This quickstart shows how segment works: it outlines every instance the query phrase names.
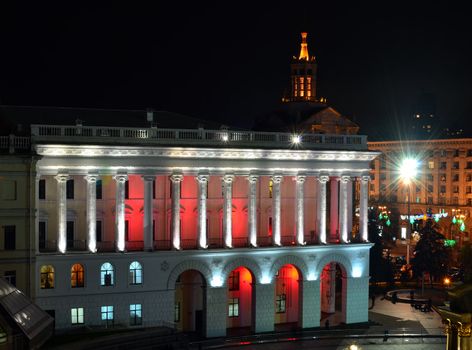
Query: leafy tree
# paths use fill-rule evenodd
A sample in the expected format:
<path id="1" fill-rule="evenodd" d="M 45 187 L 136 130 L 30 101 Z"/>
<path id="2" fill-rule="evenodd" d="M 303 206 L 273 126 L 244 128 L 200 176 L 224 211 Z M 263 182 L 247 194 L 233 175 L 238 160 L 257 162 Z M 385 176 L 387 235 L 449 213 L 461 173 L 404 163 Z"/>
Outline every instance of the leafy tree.
<path id="1" fill-rule="evenodd" d="M 419 231 L 420 239 L 416 245 L 411 262 L 414 276 L 417 277 L 421 277 L 426 271 L 435 279 L 443 277 L 447 271 L 451 253 L 450 249 L 444 245 L 444 241 L 445 237 L 436 230 L 434 222 L 430 219 L 428 219 L 423 228 Z"/>
<path id="2" fill-rule="evenodd" d="M 393 271 L 391 262 L 387 259 L 383 257 L 384 242 L 380 234 L 380 225 L 378 221 L 378 214 L 376 210 L 369 211 L 368 234 L 369 241 L 374 244 L 370 251 L 370 269 L 371 281 L 375 283 L 380 281 L 393 282 Z"/>
<path id="3" fill-rule="evenodd" d="M 465 244 L 462 248 L 459 255 L 460 267 L 462 277 L 462 281 L 465 283 L 472 282 L 472 245 L 470 244 Z"/>

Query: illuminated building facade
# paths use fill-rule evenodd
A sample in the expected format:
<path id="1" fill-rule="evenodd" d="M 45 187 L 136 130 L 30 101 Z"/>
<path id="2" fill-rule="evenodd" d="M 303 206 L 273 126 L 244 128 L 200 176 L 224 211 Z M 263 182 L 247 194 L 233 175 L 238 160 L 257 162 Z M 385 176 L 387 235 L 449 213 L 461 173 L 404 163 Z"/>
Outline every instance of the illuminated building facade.
<path id="1" fill-rule="evenodd" d="M 370 150 L 374 150 L 383 153 L 372 163 L 371 180 L 369 192 L 371 201 L 397 209 L 400 215 L 406 217 L 400 224 L 406 226 L 408 188 L 398 180 L 398 167 L 402 159 L 408 155 L 416 158 L 420 165 L 417 177 L 410 186 L 410 197 L 411 215 L 421 222 L 420 218 L 425 216 L 430 207 L 432 214 L 441 214 L 438 224 L 447 239 L 454 240 L 460 246 L 465 241 L 470 241 L 470 217 L 472 205 L 472 139 L 438 139 L 433 140 L 369 142 L 368 146 Z"/>

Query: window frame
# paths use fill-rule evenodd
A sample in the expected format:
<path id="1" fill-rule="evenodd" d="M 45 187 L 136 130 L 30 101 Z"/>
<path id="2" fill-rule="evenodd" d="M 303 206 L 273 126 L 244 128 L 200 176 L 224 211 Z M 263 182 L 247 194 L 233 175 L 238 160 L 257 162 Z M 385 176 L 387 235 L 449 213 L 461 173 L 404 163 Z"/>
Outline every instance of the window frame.
<path id="1" fill-rule="evenodd" d="M 85 286 L 85 269 L 83 265 L 79 263 L 76 263 L 71 266 L 71 277 L 70 284 L 71 288 L 84 288 Z M 79 268 L 78 270 L 74 270 L 74 267 Z"/>
<path id="2" fill-rule="evenodd" d="M 228 301 L 228 317 L 232 318 L 236 318 L 239 317 L 239 298 L 229 298 Z"/>
<path id="3" fill-rule="evenodd" d="M 115 281 L 114 280 L 114 266 L 109 262 L 104 262 L 100 267 L 100 286 L 105 287 L 109 287 L 114 286 Z M 107 283 L 107 275 L 108 275 L 112 276 L 109 278 L 110 283 Z"/>
<path id="4" fill-rule="evenodd" d="M 142 304 L 130 304 L 129 310 L 130 314 L 130 325 L 135 326 L 142 325 Z M 139 312 L 139 317 L 138 315 Z M 134 310 L 133 309 L 134 306 Z M 134 315 L 133 314 L 134 311 Z"/>
<path id="5" fill-rule="evenodd" d="M 85 323 L 84 320 L 85 319 L 84 314 L 84 309 L 85 308 L 81 307 L 70 308 L 71 312 L 71 325 L 82 325 Z M 75 318 L 75 323 L 74 321 Z"/>
<path id="6" fill-rule="evenodd" d="M 138 261 L 132 261 L 129 266 L 129 284 L 132 285 L 139 285 L 143 284 L 143 271 L 142 264 Z M 135 264 L 134 268 L 133 264 Z"/>
<path id="7" fill-rule="evenodd" d="M 54 289 L 55 287 L 55 270 L 53 265 L 41 265 L 40 268 L 40 289 Z M 48 271 L 43 272 L 43 268 L 48 268 Z M 44 280 L 44 285 L 43 283 Z"/>

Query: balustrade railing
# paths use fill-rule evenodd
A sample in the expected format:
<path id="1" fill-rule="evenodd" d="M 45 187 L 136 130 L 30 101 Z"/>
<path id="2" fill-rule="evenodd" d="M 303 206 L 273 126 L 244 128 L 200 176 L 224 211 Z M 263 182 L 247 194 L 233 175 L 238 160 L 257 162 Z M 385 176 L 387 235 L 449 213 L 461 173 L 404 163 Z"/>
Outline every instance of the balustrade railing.
<path id="1" fill-rule="evenodd" d="M 317 134 L 303 134 L 297 135 L 289 133 L 225 130 L 185 129 L 132 128 L 89 126 L 31 125 L 31 135 L 36 142 L 46 142 L 63 140 L 72 141 L 77 137 L 77 141 L 86 142 L 146 143 L 170 145 L 174 144 L 183 145 L 200 145 L 230 147 L 246 146 L 307 149 L 313 148 L 340 149 L 367 150 L 367 137 L 363 135 L 339 135 Z M 0 139 L 0 145 L 6 141 Z"/>
<path id="2" fill-rule="evenodd" d="M 13 135 L 10 135 L 6 136 L 0 136 L 0 151 L 4 150 L 8 150 L 9 154 L 10 153 L 29 151 L 29 149 L 30 151 L 31 141 L 30 137 L 18 136 Z"/>

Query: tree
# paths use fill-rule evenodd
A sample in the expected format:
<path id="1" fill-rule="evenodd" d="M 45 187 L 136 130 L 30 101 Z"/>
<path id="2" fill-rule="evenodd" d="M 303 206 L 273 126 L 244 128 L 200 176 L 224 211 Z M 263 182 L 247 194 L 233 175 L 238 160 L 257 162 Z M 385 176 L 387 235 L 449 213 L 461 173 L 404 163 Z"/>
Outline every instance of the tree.
<path id="1" fill-rule="evenodd" d="M 462 277 L 462 281 L 465 283 L 472 282 L 472 245 L 470 244 L 465 244 L 462 248 L 460 252 L 459 258 L 460 264 L 460 272 Z"/>
<path id="2" fill-rule="evenodd" d="M 445 237 L 436 230 L 435 223 L 430 219 L 428 219 L 423 228 L 419 231 L 420 239 L 416 245 L 411 262 L 414 276 L 417 277 L 422 277 L 426 271 L 435 279 L 443 277 L 447 272 L 451 253 L 450 249 L 444 245 L 444 241 Z"/>
<path id="3" fill-rule="evenodd" d="M 370 273 L 372 282 L 376 283 L 380 281 L 393 282 L 393 271 L 391 262 L 387 259 L 383 257 L 384 242 L 380 234 L 380 226 L 377 210 L 369 210 L 368 233 L 368 237 L 370 242 L 374 244 L 370 251 Z"/>

